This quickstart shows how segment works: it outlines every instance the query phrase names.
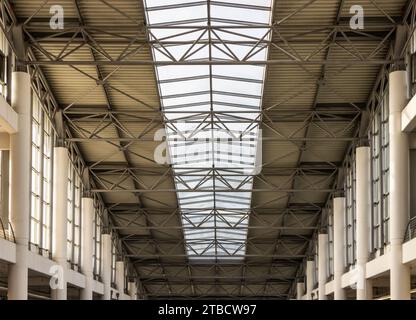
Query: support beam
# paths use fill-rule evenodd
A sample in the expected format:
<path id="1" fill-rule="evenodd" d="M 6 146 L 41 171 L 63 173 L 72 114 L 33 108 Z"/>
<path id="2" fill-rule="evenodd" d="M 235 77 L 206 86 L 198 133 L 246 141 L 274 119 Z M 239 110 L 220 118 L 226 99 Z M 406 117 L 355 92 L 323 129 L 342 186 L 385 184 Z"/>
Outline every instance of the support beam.
<path id="1" fill-rule="evenodd" d="M 250 65 L 263 66 L 267 65 L 306 66 L 315 66 L 324 65 L 337 66 L 360 65 L 375 66 L 388 65 L 396 62 L 395 60 L 377 59 L 365 59 L 361 60 L 357 59 L 336 59 L 326 60 L 322 59 L 310 60 L 301 60 L 303 61 L 286 59 L 270 60 L 251 60 L 245 61 L 241 60 L 227 61 L 204 59 L 206 60 L 170 61 L 135 60 L 126 60 L 122 61 L 116 60 L 111 61 L 105 60 L 100 61 L 74 60 L 53 60 L 31 61 L 21 61 L 21 63 L 30 66 L 169 66 L 173 65 L 178 66 L 193 66 L 208 65 L 212 66 L 235 65 Z"/>
<path id="2" fill-rule="evenodd" d="M 154 142 L 154 137 L 149 134 L 148 135 L 139 137 L 101 137 L 97 135 L 92 136 L 88 136 L 84 135 L 83 137 L 75 138 L 69 138 L 65 139 L 66 142 L 85 143 L 90 143 L 105 142 L 110 144 L 115 143 L 131 143 L 150 142 Z M 262 141 L 273 142 L 316 142 L 329 143 L 350 142 L 354 142 L 359 140 L 359 138 L 353 137 L 306 137 L 308 138 L 300 137 L 290 137 L 284 138 L 278 137 L 266 136 L 262 138 Z M 181 139 L 179 142 L 183 142 Z"/>
<path id="3" fill-rule="evenodd" d="M 9 175 L 10 161 L 9 163 L 10 154 L 10 150 L 2 150 L 1 153 L 1 165 L 0 163 L 1 169 L 1 204 L 0 211 L 1 209 L 0 217 L 5 228 L 8 229 L 9 225 L 9 190 L 10 186 Z"/>
<path id="4" fill-rule="evenodd" d="M 334 251 L 333 255 L 334 259 L 334 300 L 345 300 L 345 293 L 342 287 L 342 276 L 344 272 L 344 227 L 345 201 L 345 197 L 338 197 L 333 199 L 333 213 L 334 217 L 333 221 L 334 235 Z"/>
<path id="5" fill-rule="evenodd" d="M 395 71 L 390 74 L 389 85 L 389 140 L 390 148 L 389 157 L 390 166 L 389 175 L 390 187 L 389 208 L 390 218 L 389 222 L 390 228 L 390 245 L 391 249 L 390 256 L 390 292 L 392 300 L 410 300 L 410 268 L 402 263 L 402 245 L 406 227 L 409 219 L 409 147 L 408 134 L 401 132 L 401 114 L 403 109 L 407 103 L 407 75 L 406 71 Z"/>
<path id="6" fill-rule="evenodd" d="M 125 265 L 124 261 L 117 261 L 116 264 L 116 285 L 119 292 L 119 300 L 123 300 L 124 299 L 125 281 Z"/>
<path id="7" fill-rule="evenodd" d="M 314 281 L 313 277 L 314 267 L 314 261 L 307 261 L 306 268 L 306 299 L 308 300 L 312 300 L 312 294 Z"/>
<path id="8" fill-rule="evenodd" d="M 194 191 L 196 190 L 188 186 L 184 188 L 178 189 L 129 189 L 117 188 L 117 186 L 110 186 L 109 188 L 99 189 L 93 189 L 92 192 L 97 194 L 114 193 L 141 193 L 139 194 L 148 193 L 163 193 L 170 192 L 174 193 L 178 192 L 187 193 L 193 193 L 204 194 L 216 192 L 227 193 L 236 193 L 234 192 L 249 193 L 273 192 L 292 193 L 303 193 L 307 192 L 322 193 L 329 193 L 334 191 L 334 189 L 318 189 L 314 187 L 308 188 L 291 189 L 275 188 L 271 187 L 268 189 L 265 188 L 261 189 L 251 189 L 243 188 L 243 185 L 236 188 L 226 186 L 226 187 L 214 189 L 205 189 Z"/>
<path id="9" fill-rule="evenodd" d="M 327 300 L 327 297 L 325 291 L 325 286 L 327 281 L 327 277 L 328 247 L 328 234 L 319 234 L 318 239 L 318 288 L 319 300 Z"/>
<path id="10" fill-rule="evenodd" d="M 189 258 L 205 260 L 209 259 L 214 262 L 217 257 L 218 259 L 218 255 L 212 254 L 194 254 L 182 253 L 184 254 L 165 253 L 155 254 L 143 252 L 144 253 L 130 254 L 126 254 L 126 257 L 131 258 L 136 260 L 134 264 L 142 262 L 142 261 L 160 259 L 171 259 L 180 258 L 184 259 Z M 305 255 L 293 255 L 265 254 L 260 252 L 256 254 L 234 254 L 229 252 L 221 255 L 220 257 L 224 258 L 224 259 L 228 257 L 233 259 L 256 258 L 270 258 L 281 261 L 286 260 L 292 261 L 297 260 L 301 260 L 305 258 Z"/>
<path id="11" fill-rule="evenodd" d="M 102 280 L 104 287 L 104 291 L 102 299 L 105 300 L 111 300 L 111 276 L 112 254 L 112 238 L 111 234 L 102 234 Z"/>
<path id="12" fill-rule="evenodd" d="M 305 284 L 302 282 L 298 282 L 297 285 L 297 300 L 303 300 L 303 297 L 305 293 Z"/>
<path id="13" fill-rule="evenodd" d="M 82 241 L 81 246 L 81 269 L 85 277 L 85 287 L 81 291 L 81 300 L 93 300 L 93 245 L 94 247 L 93 239 L 93 235 L 94 227 L 93 223 L 94 217 L 94 203 L 92 198 L 82 198 L 82 223 L 81 228 L 82 232 L 81 237 Z"/>
<path id="14" fill-rule="evenodd" d="M 31 139 L 31 84 L 30 75 L 25 72 L 13 72 L 12 77 L 12 107 L 18 114 L 18 123 L 19 131 L 15 134 L 10 135 L 11 184 L 10 221 L 14 231 L 16 239 L 16 263 L 9 266 L 8 285 L 8 300 L 27 300 L 28 296 L 28 263 L 27 259 L 29 236 L 30 214 L 30 161 Z"/>
<path id="15" fill-rule="evenodd" d="M 128 290 L 131 300 L 137 300 L 137 286 L 136 282 L 131 281 L 131 282 L 128 283 Z"/>
<path id="16" fill-rule="evenodd" d="M 357 261 L 356 268 L 357 275 L 356 294 L 357 300 L 364 300 L 371 299 L 372 292 L 372 288 L 366 280 L 366 265 L 368 261 L 369 249 L 370 222 L 371 206 L 371 170 L 370 166 L 371 162 L 370 151 L 370 147 L 365 146 L 356 148 L 356 230 Z"/>
<path id="17" fill-rule="evenodd" d="M 60 267 L 62 271 L 63 279 L 59 279 L 58 288 L 53 290 L 52 291 L 52 298 L 56 300 L 67 300 L 67 274 L 68 270 L 67 255 L 67 231 L 68 183 L 68 176 L 69 164 L 68 149 L 63 147 L 56 147 L 54 150 L 54 162 L 53 197 L 53 242 L 52 255 L 53 259 Z"/>

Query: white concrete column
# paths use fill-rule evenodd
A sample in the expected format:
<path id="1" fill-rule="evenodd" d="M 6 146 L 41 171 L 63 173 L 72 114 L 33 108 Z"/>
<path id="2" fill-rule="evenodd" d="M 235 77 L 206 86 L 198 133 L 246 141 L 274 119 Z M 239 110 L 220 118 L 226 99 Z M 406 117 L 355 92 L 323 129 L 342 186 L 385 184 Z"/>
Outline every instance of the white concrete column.
<path id="1" fill-rule="evenodd" d="M 372 291 L 372 287 L 367 285 L 366 276 L 366 264 L 368 261 L 370 233 L 371 197 L 371 183 L 370 166 L 371 162 L 370 151 L 370 147 L 358 147 L 356 150 L 356 243 L 357 253 L 356 274 L 357 278 L 356 291 L 356 296 L 357 300 L 367 300 L 370 291 Z"/>
<path id="2" fill-rule="evenodd" d="M 345 224 L 344 220 L 345 208 L 345 197 L 338 197 L 333 199 L 333 212 L 334 220 L 333 218 L 334 238 L 333 244 L 334 250 L 334 300 L 345 300 L 345 293 L 342 287 L 342 276 L 344 272 L 344 256 L 345 252 L 344 245 L 344 232 Z"/>
<path id="3" fill-rule="evenodd" d="M 406 71 L 395 71 L 390 74 L 389 83 L 389 125 L 390 167 L 389 171 L 390 193 L 389 199 L 390 229 L 390 280 L 391 300 L 397 300 L 410 299 L 410 268 L 402 263 L 402 244 L 406 228 L 409 218 L 409 149 L 408 134 L 401 132 L 401 114 L 408 101 L 407 96 L 407 75 Z"/>
<path id="4" fill-rule="evenodd" d="M 30 212 L 30 194 L 31 196 L 30 183 L 31 165 L 30 161 L 31 143 L 31 87 L 30 74 L 23 72 L 13 72 L 12 77 L 12 92 L 11 103 L 13 108 L 18 114 L 18 124 L 19 130 L 17 133 L 10 136 L 10 159 L 11 163 L 10 170 L 11 181 L 10 204 L 10 222 L 13 228 L 16 239 L 16 263 L 9 266 L 8 283 L 8 300 L 27 300 L 28 294 L 28 263 L 27 259 L 29 236 Z"/>
<path id="5" fill-rule="evenodd" d="M 130 281 L 128 284 L 128 290 L 131 300 L 137 300 L 137 286 L 136 282 Z"/>
<path id="6" fill-rule="evenodd" d="M 313 283 L 314 261 L 307 261 L 306 270 L 306 299 L 308 300 L 312 300 Z"/>
<path id="7" fill-rule="evenodd" d="M 10 184 L 9 173 L 10 161 L 9 163 L 10 154 L 10 150 L 1 150 L 1 165 L 0 163 L 1 171 L 1 192 L 0 217 L 3 223 L 5 229 L 9 229 L 9 190 Z M 7 139 L 10 140 L 10 138 Z"/>
<path id="8" fill-rule="evenodd" d="M 67 256 L 67 229 L 68 185 L 68 180 L 69 160 L 67 148 L 61 147 L 54 147 L 54 160 L 53 199 L 53 224 L 52 241 L 53 245 L 52 252 L 52 258 L 60 266 L 62 273 L 62 278 L 57 282 L 58 288 L 52 290 L 52 298 L 55 300 L 67 300 L 67 272 L 68 267 Z"/>
<path id="9" fill-rule="evenodd" d="M 302 282 L 298 282 L 297 285 L 297 300 L 303 300 L 303 297 L 305 293 L 305 284 Z"/>
<path id="10" fill-rule="evenodd" d="M 81 300 L 93 300 L 93 250 L 94 242 L 93 244 L 94 218 L 95 211 L 94 208 L 94 202 L 92 198 L 82 198 L 82 211 L 81 234 L 81 270 L 85 277 L 85 287 L 81 291 Z"/>
<path id="11" fill-rule="evenodd" d="M 327 298 L 325 290 L 325 286 L 327 281 L 328 276 L 327 275 L 328 249 L 328 234 L 319 234 L 318 239 L 318 285 L 319 289 L 318 292 L 319 296 L 319 300 L 327 300 Z"/>
<path id="12" fill-rule="evenodd" d="M 104 287 L 103 300 L 111 300 L 111 282 L 112 248 L 112 239 L 111 234 L 102 234 L 102 280 Z"/>
<path id="13" fill-rule="evenodd" d="M 116 285 L 119 292 L 119 300 L 123 300 L 124 298 L 125 277 L 125 266 L 124 261 L 117 261 L 116 264 Z"/>

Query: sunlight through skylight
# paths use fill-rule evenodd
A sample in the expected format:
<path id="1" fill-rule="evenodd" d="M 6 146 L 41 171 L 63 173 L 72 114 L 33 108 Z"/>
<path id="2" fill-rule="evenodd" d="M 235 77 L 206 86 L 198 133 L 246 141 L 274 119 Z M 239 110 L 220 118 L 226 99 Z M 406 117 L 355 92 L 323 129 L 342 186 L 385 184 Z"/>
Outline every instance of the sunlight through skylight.
<path id="1" fill-rule="evenodd" d="M 149 39 L 153 44 L 153 57 L 156 62 L 173 62 L 155 66 L 172 167 L 175 173 L 175 181 L 188 257 L 192 259 L 243 259 L 246 252 L 246 244 L 253 180 L 261 162 L 261 134 L 259 126 L 261 119 L 261 106 L 266 68 L 264 64 L 232 64 L 236 61 L 263 61 L 267 59 L 270 34 L 272 0 L 228 0 L 218 1 L 164 0 L 145 0 Z M 180 62 L 195 62 L 188 66 Z"/>

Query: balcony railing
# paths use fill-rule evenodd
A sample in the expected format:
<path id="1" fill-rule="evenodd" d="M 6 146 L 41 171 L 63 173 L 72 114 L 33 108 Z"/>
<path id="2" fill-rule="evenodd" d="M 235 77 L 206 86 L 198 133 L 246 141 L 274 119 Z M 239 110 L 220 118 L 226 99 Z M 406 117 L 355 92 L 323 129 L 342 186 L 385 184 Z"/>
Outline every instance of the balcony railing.
<path id="1" fill-rule="evenodd" d="M 8 222 L 7 224 L 3 222 L 3 221 L 0 217 L 0 238 L 2 238 L 9 241 L 14 243 L 16 242 L 15 238 L 14 231 L 11 224 Z"/>
<path id="2" fill-rule="evenodd" d="M 414 238 L 416 238 L 416 217 L 413 217 L 409 222 L 407 226 L 405 235 L 404 239 L 404 243 L 405 242 L 412 240 Z"/>

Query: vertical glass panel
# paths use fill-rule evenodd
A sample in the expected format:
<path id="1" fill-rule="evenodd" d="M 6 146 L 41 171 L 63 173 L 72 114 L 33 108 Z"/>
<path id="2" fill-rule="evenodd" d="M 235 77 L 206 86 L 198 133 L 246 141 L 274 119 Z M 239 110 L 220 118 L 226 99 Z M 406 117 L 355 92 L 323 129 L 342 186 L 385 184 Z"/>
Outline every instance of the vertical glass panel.
<path id="1" fill-rule="evenodd" d="M 32 96 L 32 136 L 31 165 L 31 213 L 30 242 L 38 248 L 40 253 L 47 253 L 51 248 L 51 223 L 52 173 L 53 134 L 52 125 L 37 95 L 33 91 Z"/>
<path id="2" fill-rule="evenodd" d="M 370 133 L 371 141 L 371 155 L 372 159 L 371 163 L 372 185 L 372 226 L 373 230 L 372 247 L 373 251 L 383 250 L 389 242 L 389 202 L 389 131 L 388 116 L 389 112 L 388 99 L 388 94 L 386 91 L 381 93 L 383 98 L 372 112 L 372 120 Z"/>

